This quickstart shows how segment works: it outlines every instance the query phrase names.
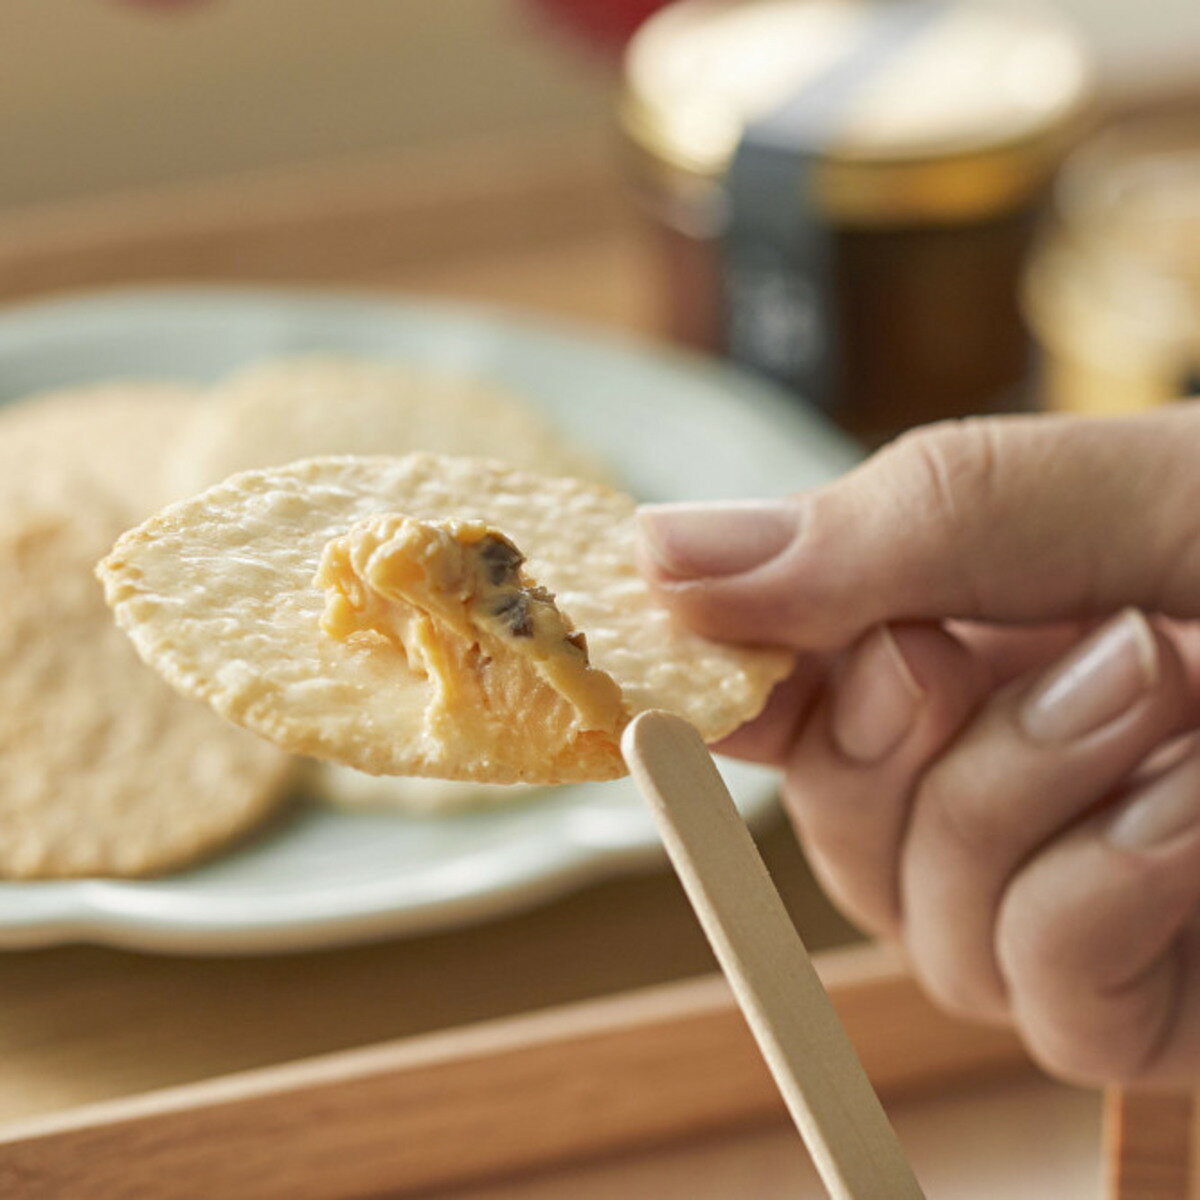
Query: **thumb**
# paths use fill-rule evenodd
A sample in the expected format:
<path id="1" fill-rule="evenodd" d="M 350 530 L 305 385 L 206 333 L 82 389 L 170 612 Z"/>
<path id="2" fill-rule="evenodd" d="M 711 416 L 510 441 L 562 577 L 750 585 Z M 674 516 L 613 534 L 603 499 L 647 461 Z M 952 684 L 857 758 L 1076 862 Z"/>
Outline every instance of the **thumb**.
<path id="1" fill-rule="evenodd" d="M 1008 622 L 1043 622 L 1103 615 L 1127 604 L 1182 618 L 1200 616 L 1200 406 L 1189 404 L 1135 418 L 1001 417 L 940 424 L 907 435 L 824 489 L 778 501 L 644 506 L 639 512 L 641 568 L 675 612 L 700 632 L 723 639 L 826 649 L 842 646 L 882 620 L 961 618 Z"/>

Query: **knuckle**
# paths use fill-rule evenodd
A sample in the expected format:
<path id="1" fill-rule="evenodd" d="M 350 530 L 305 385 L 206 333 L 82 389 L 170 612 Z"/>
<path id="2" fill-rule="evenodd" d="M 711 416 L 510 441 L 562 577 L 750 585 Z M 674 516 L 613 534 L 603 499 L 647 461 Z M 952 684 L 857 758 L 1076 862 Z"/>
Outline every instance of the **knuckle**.
<path id="1" fill-rule="evenodd" d="M 1072 914 L 1049 911 L 1045 905 L 1021 898 L 1019 886 L 1004 900 L 997 926 L 996 959 L 1010 991 L 1020 1034 L 1033 1060 L 1051 1075 L 1079 1085 L 1132 1082 L 1145 1074 L 1170 1012 L 1160 993 L 1139 983 L 1120 993 L 1107 991 L 1092 964 L 1079 954 Z"/>
<path id="2" fill-rule="evenodd" d="M 1011 889 L 1001 906 L 996 933 L 996 959 L 1002 974 L 1014 991 L 1036 995 L 1046 993 L 1047 981 L 1071 972 L 1071 966 L 1064 958 L 1064 947 L 1058 924 L 1050 914 L 1023 911 L 1023 905 L 1014 902 Z"/>
<path id="3" fill-rule="evenodd" d="M 949 856 L 976 868 L 977 879 L 981 887 L 990 879 L 992 864 L 1004 861 L 1006 848 L 1012 839 L 1010 806 L 997 802 L 992 792 L 980 779 L 962 779 L 952 760 L 945 760 L 928 771 L 917 792 L 914 810 L 914 827 L 933 847 L 937 858 Z"/>
<path id="4" fill-rule="evenodd" d="M 1066 998 L 1080 996 L 1089 977 L 1090 940 L 1082 935 L 1089 917 L 1071 887 L 1057 886 L 1048 860 L 1035 860 L 1010 881 L 1000 901 L 996 919 L 995 950 L 997 965 L 1015 994 L 1043 1004 L 1060 1004 Z"/>
<path id="5" fill-rule="evenodd" d="M 772 573 L 769 585 L 759 582 L 753 589 L 738 585 L 736 608 L 743 613 L 748 628 L 761 642 L 765 630 L 796 630 L 798 643 L 809 649 L 844 648 L 848 625 L 853 628 L 856 617 L 854 604 L 847 604 L 847 581 L 841 572 L 829 569 L 829 565 L 845 559 L 847 531 L 844 503 L 838 483 L 827 489 L 817 489 L 805 498 L 803 533 L 778 557 L 778 568 Z M 729 608 L 729 592 L 723 587 L 720 592 Z"/>
<path id="6" fill-rule="evenodd" d="M 995 418 L 966 418 L 938 423 L 905 433 L 886 451 L 900 487 L 907 493 L 901 499 L 920 508 L 925 519 L 931 516 L 953 530 L 966 528 L 977 513 L 984 509 L 995 488 L 999 453 L 998 424 Z"/>

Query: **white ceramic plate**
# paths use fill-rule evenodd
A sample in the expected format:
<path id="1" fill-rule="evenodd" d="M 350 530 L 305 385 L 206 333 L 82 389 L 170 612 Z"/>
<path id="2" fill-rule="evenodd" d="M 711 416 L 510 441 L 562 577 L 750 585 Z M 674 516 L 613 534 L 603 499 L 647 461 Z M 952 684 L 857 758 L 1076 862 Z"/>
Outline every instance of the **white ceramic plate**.
<path id="1" fill-rule="evenodd" d="M 630 490 L 645 500 L 776 495 L 824 481 L 855 461 L 852 447 L 803 406 L 759 382 L 701 359 L 520 321 L 484 311 L 301 292 L 266 292 L 230 289 L 153 289 L 102 294 L 38 304 L 0 314 L 0 401 L 50 387 L 123 376 L 152 376 L 210 381 L 252 360 L 315 349 L 456 366 L 509 385 L 545 409 L 559 426 L 617 466 Z M 158 880 L 0 883 L 0 945 L 14 947 L 84 940 L 153 950 L 221 953 L 295 949 L 429 930 L 515 909 L 619 869 L 656 860 L 660 852 L 653 824 L 628 780 L 543 791 L 516 808 L 420 820 L 390 813 L 330 811 L 304 805 L 236 851 L 198 868 Z M 744 812 L 752 819 L 774 803 L 771 773 L 726 760 L 722 770 Z"/>

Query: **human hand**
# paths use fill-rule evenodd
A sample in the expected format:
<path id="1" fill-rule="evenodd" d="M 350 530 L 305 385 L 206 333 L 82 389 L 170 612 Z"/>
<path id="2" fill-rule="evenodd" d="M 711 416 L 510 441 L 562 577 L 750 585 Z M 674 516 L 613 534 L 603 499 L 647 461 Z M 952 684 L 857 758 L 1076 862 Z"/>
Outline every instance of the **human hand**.
<path id="1" fill-rule="evenodd" d="M 796 675 L 779 689 L 765 713 L 722 748 L 784 766 L 786 803 L 816 870 L 834 898 L 867 929 L 902 942 L 926 988 L 952 1012 L 1013 1022 L 1036 1058 L 1057 1074 L 1084 1081 L 1193 1082 L 1200 1063 L 1200 764 L 1200 738 L 1179 736 L 1197 726 L 1200 703 L 1200 407 L 1188 405 L 1132 419 L 1001 418 L 938 426 L 909 435 L 830 487 L 777 504 L 644 509 L 643 568 L 682 619 L 715 638 L 785 643 L 806 651 Z"/>

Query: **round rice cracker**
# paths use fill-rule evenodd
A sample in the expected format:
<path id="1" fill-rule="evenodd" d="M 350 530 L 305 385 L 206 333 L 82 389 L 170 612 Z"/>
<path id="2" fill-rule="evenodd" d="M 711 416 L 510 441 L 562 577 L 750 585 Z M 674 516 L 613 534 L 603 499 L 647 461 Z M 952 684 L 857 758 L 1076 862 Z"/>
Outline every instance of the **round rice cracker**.
<path id="1" fill-rule="evenodd" d="M 219 719 L 205 706 L 178 695 L 142 663 L 112 619 L 91 569 L 126 522 L 104 497 L 77 479 L 69 496 L 30 502 L 0 520 L 0 592 L 6 616 L 0 624 L 0 877 L 15 879 L 147 875 L 182 867 L 255 827 L 277 807 L 292 767 L 286 754 Z"/>
<path id="2" fill-rule="evenodd" d="M 493 382 L 420 366 L 385 363 L 331 355 L 309 355 L 264 362 L 235 374 L 212 390 L 208 403 L 196 412 L 175 465 L 175 482 L 180 496 L 200 491 L 242 470 L 270 467 L 319 455 L 402 455 L 420 451 L 494 458 L 520 468 L 610 482 L 612 475 L 517 396 Z"/>
<path id="3" fill-rule="evenodd" d="M 173 467 L 176 495 L 194 493 L 242 470 L 272 466 L 314 456 L 336 454 L 400 455 L 418 451 L 498 458 L 520 468 L 611 483 L 612 472 L 567 439 L 525 401 L 493 382 L 427 367 L 378 362 L 349 356 L 307 354 L 263 362 L 232 375 L 212 390 L 207 403 L 196 411 Z M 380 785 L 376 779 L 343 769 L 322 774 L 318 795 L 341 807 L 377 805 L 420 814 L 458 811 L 480 804 L 504 804 L 519 794 L 516 788 L 480 794 L 480 789 L 433 783 Z"/>
<path id="4" fill-rule="evenodd" d="M 169 463 L 181 433 L 198 408 L 199 390 L 179 384 L 151 381 L 122 381 L 42 393 L 0 407 L 0 488 L 6 494 L 51 497 L 62 494 L 64 477 L 68 496 L 74 479 L 87 479 L 127 509 L 128 522 L 139 521 L 184 492 L 171 491 Z"/>
<path id="5" fill-rule="evenodd" d="M 396 511 L 418 519 L 483 519 L 507 535 L 525 553 L 527 574 L 555 594 L 562 612 L 586 637 L 591 663 L 617 680 L 630 714 L 653 708 L 669 709 L 691 721 L 709 741 L 722 737 L 760 712 L 773 686 L 790 670 L 794 656 L 782 650 L 739 647 L 714 642 L 681 628 L 654 598 L 634 567 L 634 500 L 600 485 L 523 473 L 493 461 L 420 454 L 397 458 L 323 458 L 240 475 L 170 508 L 123 536 L 99 569 L 109 603 L 144 658 L 183 691 L 208 699 L 221 714 L 292 751 L 378 774 L 411 774 L 499 783 L 570 783 L 625 773 L 618 756 L 547 765 L 531 746 L 530 761 L 520 776 L 499 775 L 489 760 L 430 760 L 419 736 L 431 685 L 410 670 L 400 652 L 372 653 L 323 633 L 320 623 L 326 597 L 313 581 L 325 544 L 368 516 Z"/>

